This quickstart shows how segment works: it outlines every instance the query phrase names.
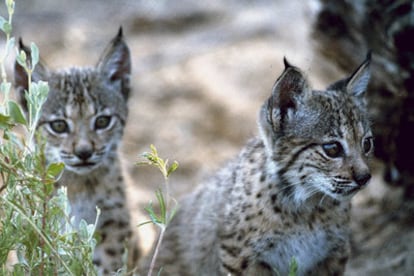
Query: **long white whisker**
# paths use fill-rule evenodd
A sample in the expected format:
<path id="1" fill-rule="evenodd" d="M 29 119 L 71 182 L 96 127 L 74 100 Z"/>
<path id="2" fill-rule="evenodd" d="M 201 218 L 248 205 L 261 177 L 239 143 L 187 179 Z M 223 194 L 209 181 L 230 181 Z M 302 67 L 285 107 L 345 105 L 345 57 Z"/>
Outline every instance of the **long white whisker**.
<path id="1" fill-rule="evenodd" d="M 319 203 L 319 206 L 322 206 L 323 204 L 323 200 L 328 196 L 326 195 L 328 194 L 324 193 Z"/>

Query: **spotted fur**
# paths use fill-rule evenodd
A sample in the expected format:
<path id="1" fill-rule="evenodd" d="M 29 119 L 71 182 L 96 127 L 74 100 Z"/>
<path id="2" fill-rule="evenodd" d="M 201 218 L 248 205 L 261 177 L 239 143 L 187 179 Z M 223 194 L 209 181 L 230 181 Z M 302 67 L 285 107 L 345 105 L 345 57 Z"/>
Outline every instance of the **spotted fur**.
<path id="1" fill-rule="evenodd" d="M 38 64 L 32 77 L 33 81 L 43 80 L 49 83 L 50 91 L 46 102 L 42 108 L 42 113 L 38 126 L 45 139 L 45 151 L 48 162 L 63 162 L 66 167 L 56 186 L 66 186 L 76 226 L 82 218 L 89 223 L 95 223 L 97 206 L 101 211 L 97 231 L 100 240 L 94 254 L 94 260 L 100 275 L 107 275 L 123 267 L 122 257 L 127 245 L 131 264 L 137 261 L 139 253 L 130 219 L 125 192 L 125 183 L 118 154 L 118 149 L 123 133 L 128 113 L 127 102 L 130 90 L 129 80 L 130 76 L 130 54 L 120 29 L 118 35 L 113 39 L 96 66 L 92 68 L 73 68 L 62 71 L 49 71 L 43 63 Z M 24 93 L 28 86 L 28 78 L 21 66 L 16 62 L 15 69 L 15 85 L 22 95 L 22 103 L 25 104 Z M 21 48 L 30 56 L 30 51 L 20 42 Z"/>
<path id="2" fill-rule="evenodd" d="M 369 155 L 372 151 L 372 137 L 363 97 L 369 78 L 369 58 L 351 76 L 332 85 L 323 91 L 311 90 L 306 79 L 300 70 L 285 61 L 285 70 L 276 82 L 271 95 L 261 109 L 258 122 L 261 136 L 248 142 L 240 155 L 188 196 L 182 200 L 179 211 L 167 230 L 156 268 L 162 268 L 163 275 L 287 275 L 293 258 L 298 263 L 298 275 L 343 275 L 350 249 L 349 244 L 350 200 L 355 193 L 366 185 L 370 177 L 370 171 L 367 164 Z"/>

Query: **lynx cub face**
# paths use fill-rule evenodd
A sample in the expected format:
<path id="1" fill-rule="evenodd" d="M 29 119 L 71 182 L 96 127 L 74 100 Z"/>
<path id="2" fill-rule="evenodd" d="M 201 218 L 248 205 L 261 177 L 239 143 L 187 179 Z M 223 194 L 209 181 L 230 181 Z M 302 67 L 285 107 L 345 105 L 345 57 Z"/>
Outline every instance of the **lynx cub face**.
<path id="1" fill-rule="evenodd" d="M 66 169 L 79 174 L 86 174 L 100 166 L 116 149 L 122 135 L 127 116 L 127 101 L 129 93 L 129 82 L 130 68 L 129 51 L 121 36 L 117 36 L 108 48 L 95 68 L 72 68 L 65 71 L 49 72 L 44 65 L 39 63 L 33 76 L 33 81 L 41 80 L 48 81 L 50 89 L 48 98 L 42 109 L 42 116 L 38 125 L 47 141 L 46 148 L 47 158 L 52 162 L 63 162 Z M 20 66 L 16 64 L 16 85 L 23 93 L 27 86 L 27 77 Z"/>
<path id="2" fill-rule="evenodd" d="M 331 85 L 324 91 L 312 90 L 308 85 L 307 81 L 299 69 L 289 64 L 285 61 L 286 69 L 276 82 L 271 96 L 261 110 L 259 121 L 259 129 L 268 154 L 275 161 L 273 170 L 282 182 L 288 184 L 283 191 L 287 199 L 293 199 L 293 203 L 299 206 L 310 199 L 322 200 L 323 196 L 338 200 L 348 199 L 367 183 L 371 176 L 368 164 L 368 158 L 373 149 L 373 139 L 365 105 L 364 93 L 369 81 L 370 75 L 367 62 L 361 65 L 349 78 L 337 82 Z"/>
<path id="3" fill-rule="evenodd" d="M 155 272 L 162 268 L 164 275 L 288 275 L 292 259 L 296 261 L 298 266 L 297 275 L 342 275 L 350 252 L 349 239 L 350 199 L 355 193 L 366 185 L 371 176 L 367 163 L 369 155 L 372 151 L 372 137 L 363 96 L 370 76 L 369 58 L 349 77 L 333 84 L 323 91 L 311 90 L 302 72 L 285 60 L 285 69 L 274 85 L 271 95 L 261 108 L 258 122 L 260 135 L 245 146 L 240 155 L 180 202 L 180 208 L 168 227 L 160 250 Z M 143 265 L 145 273 L 148 263 Z"/>
<path id="4" fill-rule="evenodd" d="M 114 92 L 118 89 L 108 82 L 109 77 L 99 69 L 81 72 L 74 70 L 50 76 L 51 95 L 45 105 L 39 125 L 42 129 L 47 141 L 47 155 L 54 161 L 65 162 L 65 169 L 81 174 L 88 173 L 101 165 L 116 148 L 121 138 L 127 115 L 126 101 L 122 95 Z"/>
<path id="5" fill-rule="evenodd" d="M 45 154 L 48 162 L 64 162 L 65 170 L 55 186 L 66 186 L 75 228 L 82 219 L 94 224 L 96 217 L 96 206 L 101 210 L 96 230 L 100 238 L 94 253 L 94 259 L 99 275 L 108 275 L 124 267 L 125 245 L 128 249 L 129 269 L 133 268 L 139 256 L 138 244 L 134 236 L 134 230 L 131 224 L 125 185 L 117 149 L 121 141 L 127 117 L 127 102 L 130 90 L 130 77 L 131 69 L 129 49 L 123 38 L 122 29 L 118 33 L 104 52 L 97 65 L 92 68 L 72 68 L 62 71 L 50 71 L 41 63 L 37 65 L 32 76 L 33 81 L 43 80 L 48 82 L 50 90 L 47 100 L 42 108 L 42 113 L 38 126 L 45 139 Z M 22 103 L 25 107 L 24 92 L 28 87 L 28 78 L 22 67 L 16 62 L 15 67 L 15 86 L 22 94 Z M 20 46 L 29 56 L 31 51 L 20 42 Z"/>

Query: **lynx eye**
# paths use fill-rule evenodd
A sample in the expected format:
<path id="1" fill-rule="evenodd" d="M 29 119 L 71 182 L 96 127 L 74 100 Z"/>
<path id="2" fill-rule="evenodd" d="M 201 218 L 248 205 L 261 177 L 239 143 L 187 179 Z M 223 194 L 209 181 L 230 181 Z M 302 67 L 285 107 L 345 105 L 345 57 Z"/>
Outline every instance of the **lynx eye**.
<path id="1" fill-rule="evenodd" d="M 373 138 L 371 137 L 366 137 L 368 138 L 364 138 L 362 145 L 362 148 L 365 154 L 367 154 L 372 150 L 373 146 Z"/>
<path id="2" fill-rule="evenodd" d="M 69 128 L 67 123 L 65 120 L 59 119 L 60 120 L 55 120 L 50 122 L 49 125 L 53 132 L 57 133 L 58 134 L 68 133 L 69 132 Z"/>
<path id="3" fill-rule="evenodd" d="M 337 158 L 341 156 L 343 156 L 344 151 L 342 145 L 338 142 L 329 142 L 331 143 L 326 143 L 322 145 L 322 147 L 324 151 L 327 156 L 333 158 Z"/>
<path id="4" fill-rule="evenodd" d="M 94 127 L 95 127 L 96 130 L 100 129 L 104 129 L 108 127 L 111 121 L 111 116 L 100 116 L 96 118 Z"/>

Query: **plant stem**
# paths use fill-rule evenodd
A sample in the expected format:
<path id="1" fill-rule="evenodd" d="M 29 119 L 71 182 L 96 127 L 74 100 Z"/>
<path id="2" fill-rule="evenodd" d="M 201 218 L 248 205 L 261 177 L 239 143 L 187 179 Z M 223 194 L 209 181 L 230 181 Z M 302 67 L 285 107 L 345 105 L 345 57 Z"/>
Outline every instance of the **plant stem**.
<path id="1" fill-rule="evenodd" d="M 28 146 L 30 150 L 33 150 L 33 139 L 35 131 L 35 127 L 37 127 L 33 125 L 33 104 L 29 104 L 28 106 L 29 110 L 28 114 L 29 120 L 29 122 L 28 127 L 29 125 L 28 132 L 29 130 L 28 137 Z M 28 83 L 28 89 L 27 93 L 32 93 L 31 88 L 31 74 L 32 76 L 31 68 L 29 69 L 27 69 Z"/>
<path id="2" fill-rule="evenodd" d="M 46 228 L 46 219 L 48 210 L 47 209 L 47 201 L 46 198 L 43 202 L 42 207 L 43 211 L 41 223 L 41 230 L 43 233 L 47 233 Z M 40 236 L 39 242 L 40 250 L 43 257 L 43 255 L 45 245 L 45 241 Z M 43 260 L 42 261 L 40 265 L 40 275 L 43 275 L 44 271 L 44 268 L 45 264 Z M 43 185 L 44 195 L 45 197 L 46 193 L 46 185 Z"/>
<path id="3" fill-rule="evenodd" d="M 44 241 L 51 250 L 53 253 L 59 260 L 64 268 L 65 268 L 68 275 L 74 276 L 70 268 L 66 263 L 61 257 L 57 251 L 53 246 L 47 235 L 44 234 L 37 226 L 32 220 L 31 217 L 27 216 L 25 212 L 17 205 L 13 202 L 9 201 L 8 199 L 4 198 L 4 203 L 8 204 L 11 207 L 16 211 L 22 215 L 22 216 L 32 227 L 39 235 Z"/>
<path id="4" fill-rule="evenodd" d="M 157 225 L 161 228 L 160 232 L 156 246 L 151 261 L 150 267 L 148 272 L 148 276 L 152 276 L 152 275 L 155 265 L 156 260 L 159 253 L 159 252 L 164 235 L 169 222 L 169 202 L 170 197 L 169 190 L 168 179 L 166 176 L 165 181 L 165 193 L 166 195 L 165 208 L 164 225 Z"/>
<path id="5" fill-rule="evenodd" d="M 5 61 L 9 53 L 8 54 L 9 49 L 9 45 L 11 38 L 11 29 L 9 31 L 5 32 L 6 36 L 6 40 L 4 52 L 3 56 L 1 57 L 0 64 L 0 71 L 2 82 L 3 83 L 7 83 L 7 75 L 5 67 Z M 10 4 L 6 2 L 8 13 L 8 24 L 11 28 L 12 24 L 12 21 L 14 10 L 11 6 L 12 5 L 14 5 L 14 2 L 10 3 Z M 3 91 L 1 92 L 5 92 L 4 99 L 4 103 L 7 103 L 9 98 L 9 92 L 11 91 Z M 6 108 L 7 111 L 7 105 L 5 108 Z M 7 113 L 8 115 L 8 110 Z"/>
<path id="6" fill-rule="evenodd" d="M 160 233 L 154 253 L 152 257 L 150 267 L 147 276 L 152 276 L 152 273 L 155 266 L 155 262 L 159 252 L 163 238 L 163 237 L 165 233 L 166 227 L 160 227 L 161 229 Z"/>
<path id="7" fill-rule="evenodd" d="M 170 191 L 168 178 L 166 178 L 165 181 L 165 189 L 166 199 L 165 206 L 166 204 L 165 219 L 165 226 L 166 228 L 169 223 L 169 219 L 170 219 L 169 215 L 170 197 Z"/>

